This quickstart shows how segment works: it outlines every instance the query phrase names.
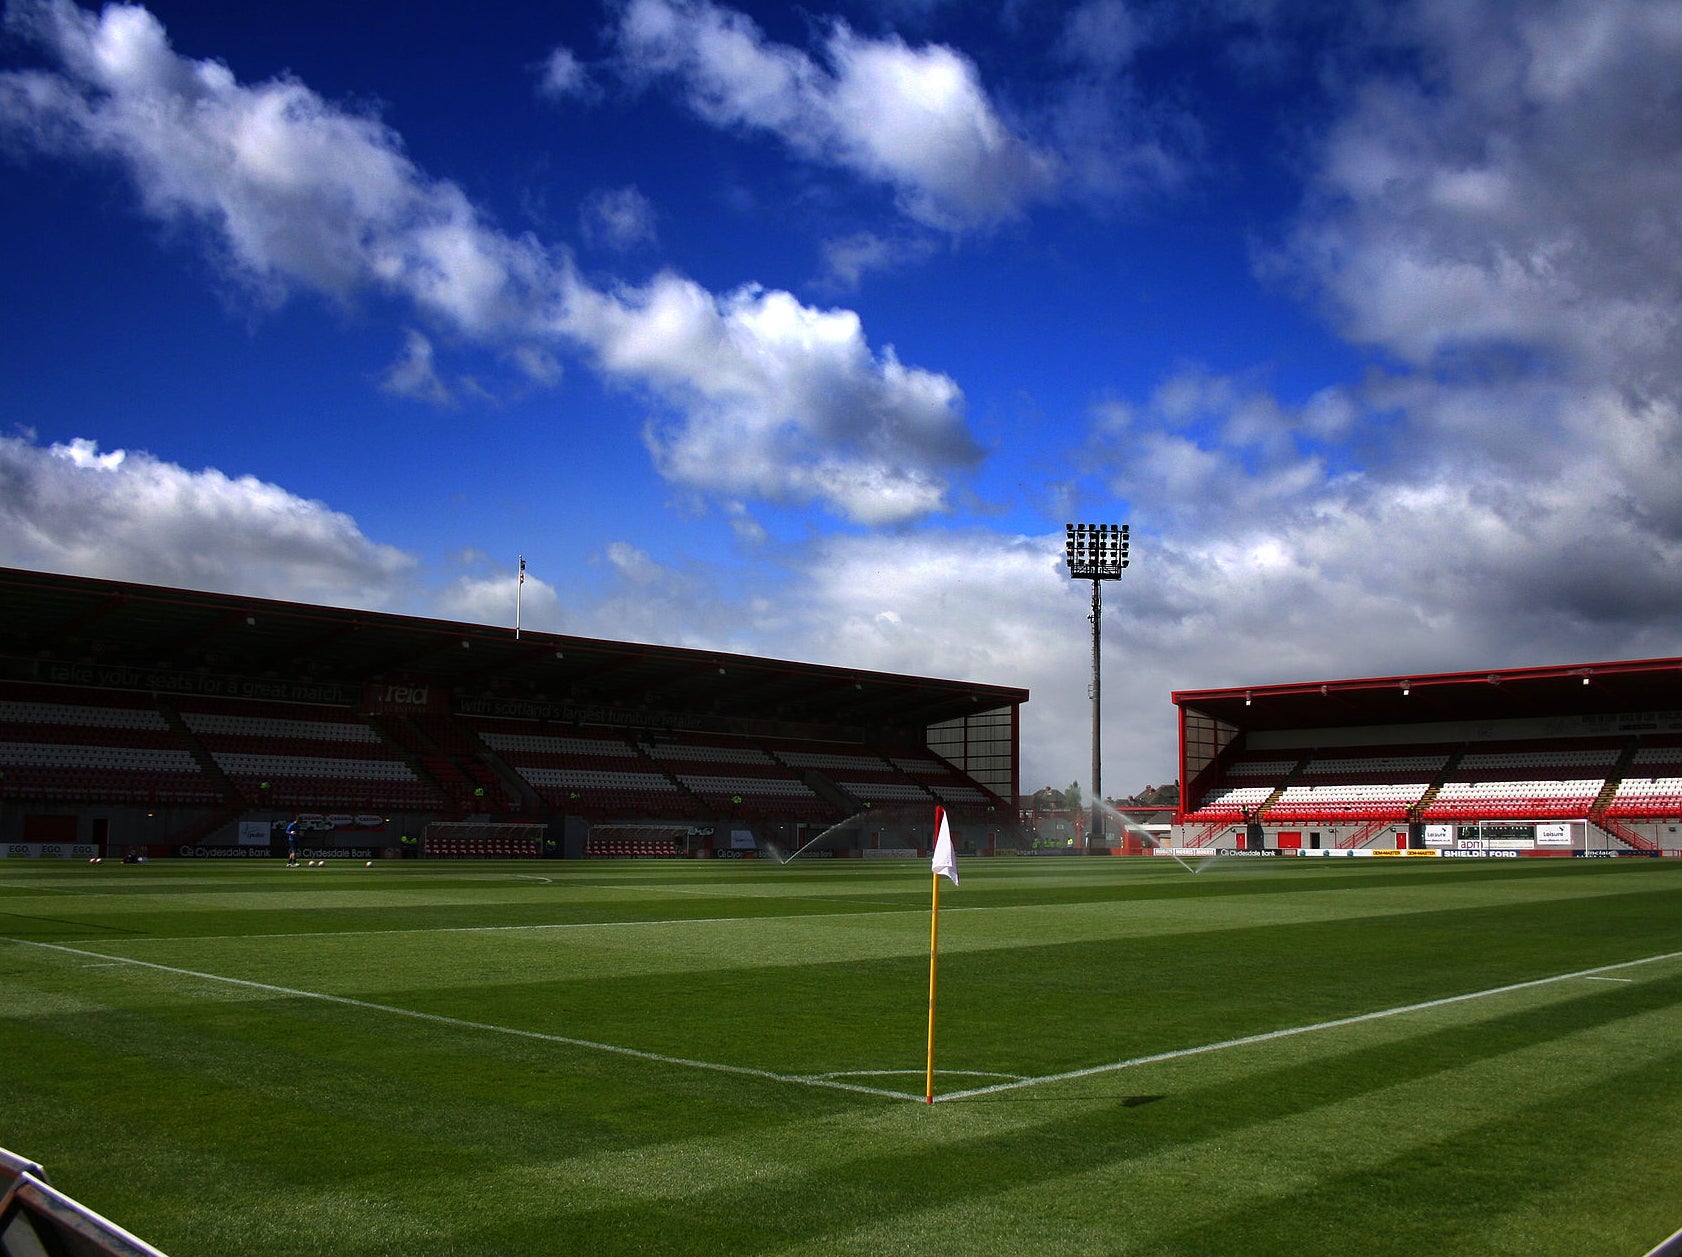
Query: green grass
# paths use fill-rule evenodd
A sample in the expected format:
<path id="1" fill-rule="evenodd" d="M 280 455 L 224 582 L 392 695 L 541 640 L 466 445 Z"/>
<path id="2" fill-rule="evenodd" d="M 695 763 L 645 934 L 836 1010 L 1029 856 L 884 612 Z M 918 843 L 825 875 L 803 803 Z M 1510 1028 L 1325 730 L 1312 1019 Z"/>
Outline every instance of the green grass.
<path id="1" fill-rule="evenodd" d="M 0 1144 L 44 1164 L 59 1187 L 178 1257 L 247 1254 L 859 1253 L 1066 1254 L 1641 1254 L 1682 1224 L 1682 861 L 1231 861 L 1191 876 L 1170 860 L 969 860 L 942 898 L 937 1105 L 922 1104 L 930 873 L 920 863 L 382 863 L 289 870 L 277 863 L 0 864 Z"/>

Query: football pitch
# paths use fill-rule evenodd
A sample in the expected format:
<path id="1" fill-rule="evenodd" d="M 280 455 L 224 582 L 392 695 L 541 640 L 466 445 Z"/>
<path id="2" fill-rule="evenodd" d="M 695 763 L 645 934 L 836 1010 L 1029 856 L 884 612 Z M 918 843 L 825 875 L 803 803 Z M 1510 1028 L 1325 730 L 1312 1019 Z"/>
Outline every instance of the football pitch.
<path id="1" fill-rule="evenodd" d="M 1682 1225 L 1682 860 L 1223 860 L 1192 874 L 1169 859 L 961 859 L 962 887 L 941 890 L 935 1105 L 923 1103 L 931 883 L 927 861 L 361 862 L 290 869 L 278 861 L 111 864 L 0 862 L 0 1145 L 43 1164 L 58 1187 L 175 1257 L 314 1254 L 774 1253 L 779 1254 L 1558 1254 L 1638 1257 Z"/>

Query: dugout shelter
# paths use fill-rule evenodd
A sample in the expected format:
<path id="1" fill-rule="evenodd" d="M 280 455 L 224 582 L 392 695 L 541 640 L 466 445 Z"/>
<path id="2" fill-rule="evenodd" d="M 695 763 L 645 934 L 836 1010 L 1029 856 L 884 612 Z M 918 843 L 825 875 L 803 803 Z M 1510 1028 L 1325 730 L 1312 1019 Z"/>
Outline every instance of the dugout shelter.
<path id="1" fill-rule="evenodd" d="M 1465 856 L 1679 854 L 1682 837 L 1682 659 L 1673 658 L 1177 691 L 1171 697 L 1178 710 L 1181 801 L 1172 839 L 1175 849 L 1279 853 L 1403 853 Z"/>
<path id="2" fill-rule="evenodd" d="M 969 850 L 1014 846 L 1022 689 L 973 683 L 2 568 L 0 575 L 0 855 L 284 855 L 284 828 L 301 826 L 305 855 L 722 855 L 792 848 L 832 829 L 822 848 L 836 854 L 927 848 L 935 804 L 945 805 Z"/>

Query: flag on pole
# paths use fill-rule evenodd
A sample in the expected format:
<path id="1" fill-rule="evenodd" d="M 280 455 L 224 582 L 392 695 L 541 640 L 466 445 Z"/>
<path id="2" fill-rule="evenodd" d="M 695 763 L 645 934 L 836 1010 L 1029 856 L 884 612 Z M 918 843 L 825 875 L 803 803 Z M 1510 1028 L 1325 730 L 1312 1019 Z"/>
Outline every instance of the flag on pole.
<path id="1" fill-rule="evenodd" d="M 934 874 L 947 876 L 955 887 L 960 884 L 949 822 L 945 808 L 936 806 L 936 840 L 933 853 L 932 866 Z"/>
<path id="2" fill-rule="evenodd" d="M 521 615 L 523 588 L 526 578 L 526 562 L 522 553 L 518 557 L 518 575 L 516 591 L 516 615 L 515 635 L 518 640 L 521 635 Z"/>
<path id="3" fill-rule="evenodd" d="M 956 887 L 958 879 L 954 850 L 948 818 L 944 807 L 937 806 L 935 828 L 936 835 L 932 861 L 931 888 L 931 917 L 927 1047 L 925 1101 L 931 1105 L 934 1101 L 935 1016 L 936 1011 L 939 901 L 940 877 L 944 874 Z"/>

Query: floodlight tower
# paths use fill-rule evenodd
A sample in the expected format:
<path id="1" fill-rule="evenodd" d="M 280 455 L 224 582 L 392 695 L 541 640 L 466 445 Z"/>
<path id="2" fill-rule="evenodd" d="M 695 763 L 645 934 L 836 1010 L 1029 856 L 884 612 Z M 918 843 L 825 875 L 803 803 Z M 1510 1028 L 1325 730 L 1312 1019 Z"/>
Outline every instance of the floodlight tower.
<path id="1" fill-rule="evenodd" d="M 1092 661 L 1090 691 L 1092 706 L 1091 821 L 1087 834 L 1087 844 L 1090 849 L 1092 834 L 1103 834 L 1101 779 L 1100 699 L 1101 687 L 1101 583 L 1106 580 L 1117 580 L 1129 563 L 1129 526 L 1125 524 L 1066 524 L 1066 561 L 1071 578 L 1092 580 Z"/>

